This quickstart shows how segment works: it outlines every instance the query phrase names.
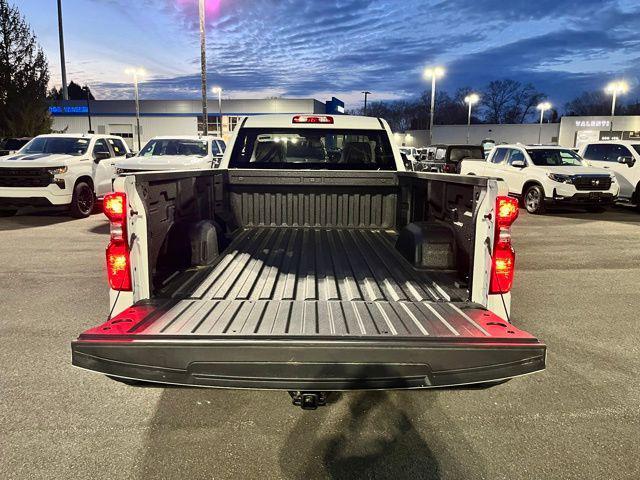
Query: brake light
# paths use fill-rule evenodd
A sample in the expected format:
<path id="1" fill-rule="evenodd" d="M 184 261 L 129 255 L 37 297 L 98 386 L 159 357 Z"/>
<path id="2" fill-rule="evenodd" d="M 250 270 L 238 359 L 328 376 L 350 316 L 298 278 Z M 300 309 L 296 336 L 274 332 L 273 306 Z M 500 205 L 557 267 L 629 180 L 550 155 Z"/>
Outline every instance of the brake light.
<path id="1" fill-rule="evenodd" d="M 103 210 L 105 214 L 110 221 L 121 221 L 125 220 L 126 214 L 126 194 L 122 192 L 113 192 L 105 195 L 103 202 Z"/>
<path id="2" fill-rule="evenodd" d="M 496 206 L 497 224 L 502 227 L 507 227 L 511 226 L 518 216 L 519 212 L 519 207 L 517 199 L 511 197 L 499 196 L 496 201 Z"/>
<path id="3" fill-rule="evenodd" d="M 112 289 L 122 291 L 131 291 L 132 287 L 131 280 L 129 247 L 128 249 L 126 222 L 127 218 L 127 201 L 126 194 L 122 192 L 115 192 L 106 195 L 103 201 L 103 210 L 110 222 L 110 242 L 106 251 L 107 271 L 109 284 Z"/>
<path id="4" fill-rule="evenodd" d="M 310 124 L 333 124 L 334 120 L 332 116 L 325 116 L 321 115 L 319 116 L 313 115 L 315 116 L 305 115 L 297 115 L 293 117 L 292 123 L 297 124 L 303 123 Z"/>
<path id="5" fill-rule="evenodd" d="M 130 261 L 129 252 L 127 246 L 124 241 L 117 241 L 112 240 L 107 247 L 106 254 L 108 277 L 109 284 L 112 289 L 122 291 L 131 291 Z"/>
<path id="6" fill-rule="evenodd" d="M 515 263 L 515 252 L 511 243 L 511 226 L 518 216 L 519 212 L 519 206 L 517 200 L 513 198 L 504 196 L 498 196 L 496 200 L 496 218 L 493 255 L 492 256 L 492 269 L 490 283 L 490 293 L 493 294 L 505 293 L 509 292 L 513 284 Z"/>

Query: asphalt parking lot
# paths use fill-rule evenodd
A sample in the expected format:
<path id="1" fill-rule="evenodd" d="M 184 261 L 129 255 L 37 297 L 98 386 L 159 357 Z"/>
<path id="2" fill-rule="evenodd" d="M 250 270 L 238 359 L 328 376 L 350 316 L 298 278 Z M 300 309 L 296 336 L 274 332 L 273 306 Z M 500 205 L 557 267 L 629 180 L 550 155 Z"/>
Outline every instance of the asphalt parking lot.
<path id="1" fill-rule="evenodd" d="M 108 235 L 108 222 L 99 214 L 80 221 L 57 215 L 24 215 L 0 220 L 0 479 L 47 478 L 243 478 L 431 478 L 435 479 L 498 478 L 640 478 L 640 335 L 638 289 L 640 285 L 640 214 L 630 210 L 617 209 L 600 215 L 569 211 L 536 218 L 523 211 L 513 230 L 518 258 L 512 310 L 514 322 L 548 343 L 548 368 L 544 373 L 516 379 L 494 388 L 436 391 L 354 393 L 335 398 L 333 405 L 310 412 L 291 407 L 286 392 L 254 392 L 190 389 L 132 388 L 71 366 L 69 342 L 82 330 L 102 322 L 107 314 L 107 292 L 103 254 Z"/>

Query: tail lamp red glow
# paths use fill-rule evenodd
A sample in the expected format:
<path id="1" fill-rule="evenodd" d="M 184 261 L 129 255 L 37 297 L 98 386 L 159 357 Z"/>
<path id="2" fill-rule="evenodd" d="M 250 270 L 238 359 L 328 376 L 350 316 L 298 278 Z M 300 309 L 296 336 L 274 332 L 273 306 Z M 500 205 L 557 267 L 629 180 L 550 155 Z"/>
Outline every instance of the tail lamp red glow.
<path id="1" fill-rule="evenodd" d="M 305 123 L 310 124 L 333 124 L 334 120 L 332 116 L 325 116 L 319 115 L 321 116 L 313 115 L 315 116 L 305 115 L 298 115 L 293 117 L 292 123 L 297 124 Z"/>
<path id="2" fill-rule="evenodd" d="M 103 209 L 105 214 L 110 221 L 110 242 L 106 251 L 107 268 L 109 285 L 112 289 L 122 291 L 130 291 L 132 287 L 131 283 L 130 260 L 127 238 L 126 220 L 127 216 L 126 210 L 127 206 L 126 194 L 122 192 L 115 192 L 106 195 L 103 201 Z"/>
<path id="3" fill-rule="evenodd" d="M 496 219 L 494 245 L 492 261 L 492 269 L 490 285 L 490 293 L 493 294 L 509 292 L 513 284 L 515 263 L 515 252 L 511 243 L 511 233 L 510 228 L 518 216 L 519 212 L 519 208 L 517 200 L 513 198 L 504 196 L 499 196 L 496 200 Z"/>

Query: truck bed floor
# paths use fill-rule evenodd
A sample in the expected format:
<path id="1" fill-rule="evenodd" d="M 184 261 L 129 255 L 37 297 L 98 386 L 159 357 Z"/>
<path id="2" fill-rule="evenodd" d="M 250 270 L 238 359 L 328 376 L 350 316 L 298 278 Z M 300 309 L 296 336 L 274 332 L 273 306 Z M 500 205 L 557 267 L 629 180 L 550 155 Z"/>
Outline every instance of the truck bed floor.
<path id="1" fill-rule="evenodd" d="M 178 281 L 182 292 L 174 292 L 174 300 L 163 305 L 152 322 L 143 322 L 145 335 L 300 335 L 395 336 L 478 337 L 491 335 L 472 318 L 486 313 L 479 306 L 465 302 L 466 291 L 453 286 L 453 276 L 443 272 L 428 272 L 415 268 L 394 249 L 394 231 L 351 229 L 292 228 L 250 228 L 239 233 L 214 266 L 198 271 L 190 282 Z"/>

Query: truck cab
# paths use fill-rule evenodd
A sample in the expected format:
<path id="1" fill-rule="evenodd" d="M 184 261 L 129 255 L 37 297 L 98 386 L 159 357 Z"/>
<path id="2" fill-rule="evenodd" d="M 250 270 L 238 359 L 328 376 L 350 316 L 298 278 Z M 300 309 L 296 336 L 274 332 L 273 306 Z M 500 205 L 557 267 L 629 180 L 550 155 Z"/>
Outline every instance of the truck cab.
<path id="1" fill-rule="evenodd" d="M 203 169 L 218 168 L 227 145 L 222 138 L 209 136 L 159 136 L 151 139 L 136 156 L 121 161 L 116 164 L 116 174 L 131 172 L 177 170 Z"/>
<path id="2" fill-rule="evenodd" d="M 116 161 L 131 154 L 126 143 L 121 137 L 107 135 L 85 134 L 49 134 L 36 137 L 23 146 L 16 154 L 0 158 L 0 213 L 4 216 L 15 214 L 18 209 L 25 206 L 46 207 L 66 207 L 72 216 L 79 218 L 87 217 L 93 211 L 96 200 L 111 191 L 111 183 Z"/>
<path id="3" fill-rule="evenodd" d="M 494 147 L 486 161 L 463 160 L 461 164 L 461 173 L 467 175 L 475 175 L 499 178 L 503 179 L 508 186 L 509 194 L 520 199 L 529 213 L 538 214 L 544 213 L 547 207 L 553 205 L 575 205 L 582 206 L 591 211 L 601 211 L 615 202 L 619 192 L 619 186 L 612 174 L 607 170 L 586 165 L 580 156 L 570 149 L 556 146 L 545 146 L 541 145 L 529 146 L 514 144 Z"/>
<path id="4" fill-rule="evenodd" d="M 584 144 L 580 150 L 580 154 L 588 165 L 605 169 L 614 175 L 619 186 L 619 202 L 633 204 L 640 210 L 640 141 L 603 141 Z"/>
<path id="5" fill-rule="evenodd" d="M 294 404 L 311 409 L 325 402 L 327 392 L 338 390 L 443 387 L 476 383 L 491 384 L 544 369 L 546 346 L 510 322 L 510 292 L 514 279 L 515 257 L 509 229 L 519 214 L 516 201 L 508 197 L 505 183 L 494 179 L 406 171 L 387 122 L 373 117 L 285 114 L 248 117 L 239 122 L 218 169 L 123 174 L 115 180 L 115 192 L 105 198 L 105 212 L 112 226 L 106 257 L 111 303 L 111 318 L 81 334 L 72 344 L 72 364 L 122 381 L 207 387 L 289 390 Z"/>

